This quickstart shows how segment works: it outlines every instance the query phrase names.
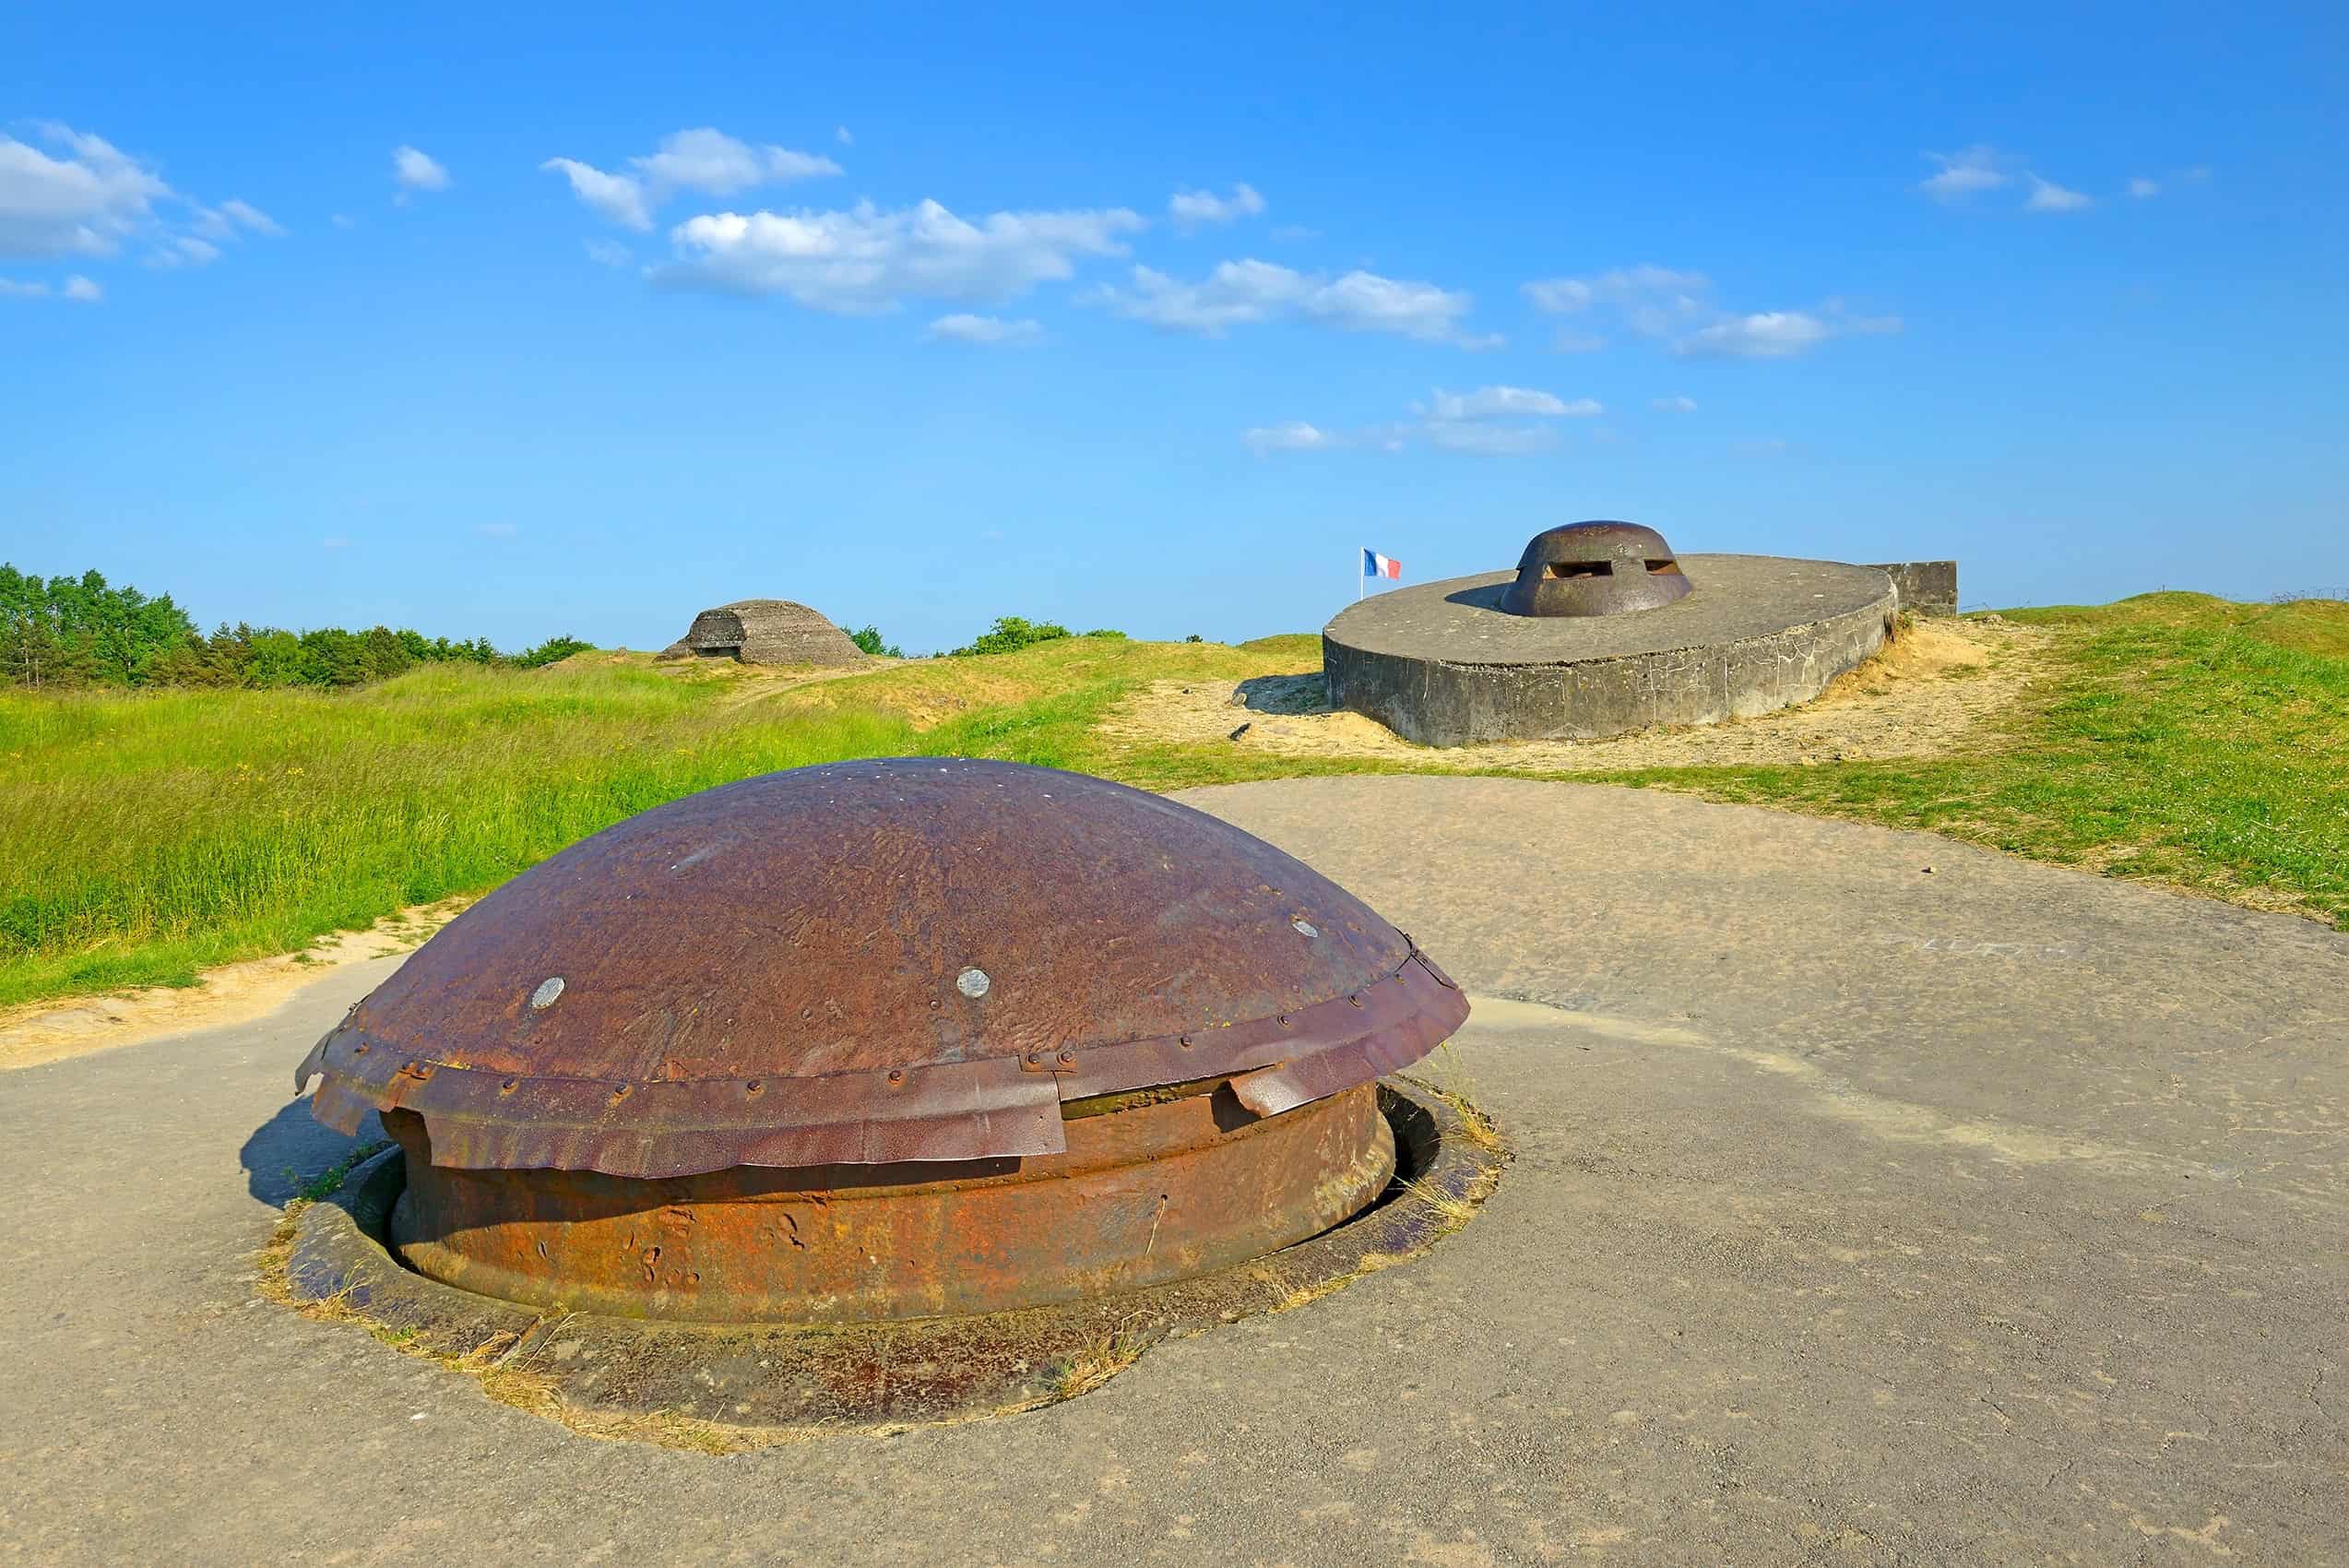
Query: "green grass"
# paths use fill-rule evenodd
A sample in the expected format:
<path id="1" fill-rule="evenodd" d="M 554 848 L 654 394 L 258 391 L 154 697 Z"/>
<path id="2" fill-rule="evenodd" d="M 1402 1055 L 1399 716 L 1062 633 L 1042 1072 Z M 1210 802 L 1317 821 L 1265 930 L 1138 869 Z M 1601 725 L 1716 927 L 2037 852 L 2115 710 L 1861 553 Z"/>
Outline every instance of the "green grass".
<path id="1" fill-rule="evenodd" d="M 373 1157 L 392 1146 L 390 1139 L 376 1139 L 353 1146 L 335 1163 L 307 1178 L 303 1178 L 291 1167 L 284 1168 L 286 1176 L 294 1184 L 295 1194 L 287 1206 L 289 1213 L 298 1213 L 301 1208 L 326 1200 L 339 1192 L 352 1171 Z"/>
<path id="2" fill-rule="evenodd" d="M 1082 769 L 1156 789 L 1311 773 L 1407 771 L 1408 763 L 1293 758 L 1238 748 L 1137 743 L 1101 735 L 1098 720 L 1138 685 L 1162 679 L 1228 680 L 1314 668 L 1319 639 L 1287 636 L 1232 647 L 1075 638 L 993 658 L 930 660 L 786 690 L 770 682 L 587 660 L 540 672 L 433 666 L 355 693 L 0 694 L 0 1005 L 141 984 L 184 984 L 219 962 L 287 952 L 415 904 L 486 890 L 579 837 L 666 800 L 754 773 L 866 754 L 978 754 Z M 2165 593 L 2107 606 L 2011 612 L 2009 618 L 2058 629 L 2057 679 L 1962 755 L 1798 767 L 1687 768 L 1584 776 L 1945 833 L 2013 852 L 2320 915 L 2349 930 L 2349 606 L 2320 601 L 2262 607 Z"/>
<path id="3" fill-rule="evenodd" d="M 1000 658 L 931 661 L 756 700 L 761 683 L 592 662 L 536 672 L 435 665 L 357 692 L 259 691 L 0 695 L 0 1005 L 139 985 L 192 984 L 203 968 L 237 959 L 297 951 L 326 933 L 365 927 L 401 908 L 486 890 L 574 841 L 652 805 L 737 778 L 854 756 L 960 754 L 1084 766 L 1086 733 L 1102 709 L 1138 682 L 1172 671 L 1238 677 L 1263 671 L 1267 656 L 1211 645 L 1157 645 L 1073 639 Z"/>
<path id="4" fill-rule="evenodd" d="M 1969 754 L 1937 760 L 1855 763 L 1828 767 L 1691 768 L 1586 777 L 1935 831 L 2026 856 L 2272 907 L 2301 909 L 2349 930 L 2349 603 L 2313 600 L 2281 606 L 2239 605 L 2197 594 L 2161 593 L 2103 606 L 2007 612 L 2008 620 L 2060 629 L 2057 679 Z"/>

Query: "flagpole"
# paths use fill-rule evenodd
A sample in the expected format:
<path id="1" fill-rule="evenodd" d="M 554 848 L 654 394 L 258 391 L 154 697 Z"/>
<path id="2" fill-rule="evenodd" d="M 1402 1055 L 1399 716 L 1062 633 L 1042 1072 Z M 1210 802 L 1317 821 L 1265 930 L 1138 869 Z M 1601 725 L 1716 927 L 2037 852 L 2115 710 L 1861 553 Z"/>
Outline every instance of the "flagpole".
<path id="1" fill-rule="evenodd" d="M 1355 558 L 1356 577 L 1358 591 L 1358 603 L 1362 600 L 1365 591 L 1364 584 L 1367 574 L 1363 569 L 1363 564 L 1360 552 L 1357 551 Z"/>

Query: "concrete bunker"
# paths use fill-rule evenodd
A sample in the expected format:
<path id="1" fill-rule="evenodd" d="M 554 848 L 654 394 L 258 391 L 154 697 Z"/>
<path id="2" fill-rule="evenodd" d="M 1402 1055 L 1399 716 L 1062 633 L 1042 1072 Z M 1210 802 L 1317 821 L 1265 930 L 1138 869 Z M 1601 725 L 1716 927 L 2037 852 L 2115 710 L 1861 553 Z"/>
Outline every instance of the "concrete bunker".
<path id="1" fill-rule="evenodd" d="M 1346 609 L 1323 628 L 1323 673 L 1331 704 L 1366 715 L 1409 742 L 1445 747 L 1508 740 L 1596 739 L 1654 725 L 1698 725 L 1756 716 L 1817 697 L 1833 678 L 1872 656 L 1898 629 L 1901 593 L 1885 567 L 1751 555 L 1678 553 L 1655 529 L 1620 520 L 1572 523 L 1534 536 L 1514 571 L 1451 579 L 1373 596 Z M 1954 599 L 1954 565 L 1946 574 Z"/>
<path id="2" fill-rule="evenodd" d="M 868 658 L 838 626 L 810 606 L 790 600 L 757 599 L 741 600 L 698 612 L 684 636 L 656 656 L 664 660 L 694 659 L 726 659 L 758 665 L 854 666 L 868 662 Z"/>

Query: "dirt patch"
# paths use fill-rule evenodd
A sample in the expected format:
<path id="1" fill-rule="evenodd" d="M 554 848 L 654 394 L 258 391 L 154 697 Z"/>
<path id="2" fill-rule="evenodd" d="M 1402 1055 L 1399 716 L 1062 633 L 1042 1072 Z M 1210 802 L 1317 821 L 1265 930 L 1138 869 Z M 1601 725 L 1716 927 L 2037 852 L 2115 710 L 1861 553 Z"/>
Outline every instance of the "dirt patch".
<path id="1" fill-rule="evenodd" d="M 405 953 L 421 944 L 472 901 L 461 898 L 405 909 L 363 932 L 345 932 L 323 939 L 303 952 L 238 963 L 207 971 L 197 985 L 184 988 L 153 987 L 59 1003 L 42 1003 L 0 1011 L 0 1071 L 28 1067 L 174 1034 L 250 1021 L 274 1011 L 303 987 L 343 965 Z"/>
<path id="2" fill-rule="evenodd" d="M 1260 677 L 1237 683 L 1159 682 L 1138 693 L 1105 718 L 1103 733 L 1133 743 L 1223 744 L 1281 755 L 1394 759 L 1431 770 L 1518 769 L 1543 772 L 1586 772 L 1652 767 L 1811 763 L 1948 754 L 1987 720 L 2006 711 L 2046 669 L 2051 634 L 1991 619 L 1916 621 L 1870 660 L 1839 677 L 1814 702 L 1758 718 L 1692 728 L 1658 728 L 1599 741 L 1502 742 L 1462 748 L 1430 748 L 1409 743 L 1363 715 L 1331 710 L 1320 672 Z"/>

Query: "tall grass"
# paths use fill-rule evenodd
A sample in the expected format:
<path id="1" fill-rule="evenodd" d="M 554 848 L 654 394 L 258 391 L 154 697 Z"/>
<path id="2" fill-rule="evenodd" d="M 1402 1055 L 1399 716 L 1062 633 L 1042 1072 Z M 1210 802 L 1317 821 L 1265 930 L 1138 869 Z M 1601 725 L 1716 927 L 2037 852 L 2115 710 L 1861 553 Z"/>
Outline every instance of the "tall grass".
<path id="1" fill-rule="evenodd" d="M 880 709 L 830 707 L 775 716 L 727 710 L 711 687 L 624 668 L 522 673 L 443 665 L 355 693 L 216 692 L 0 696 L 0 1004 L 69 992 L 190 980 L 200 968 L 236 957 L 296 949 L 327 931 L 362 927 L 400 907 L 487 888 L 609 823 L 684 793 L 777 767 L 918 749 L 911 724 Z"/>
<path id="2" fill-rule="evenodd" d="M 0 694 L 0 1004 L 137 985 L 191 983 L 207 966 L 298 949 L 331 931 L 362 928 L 401 908 L 485 890 L 609 824 L 682 795 L 766 771 L 860 756 L 954 754 L 1107 770 L 1092 736 L 1099 714 L 1140 681 L 1171 675 L 1245 677 L 1279 665 L 1294 652 L 1072 638 L 1002 657 L 930 661 L 786 691 L 770 683 L 590 661 L 532 672 L 438 664 L 355 692 L 275 691 Z"/>

